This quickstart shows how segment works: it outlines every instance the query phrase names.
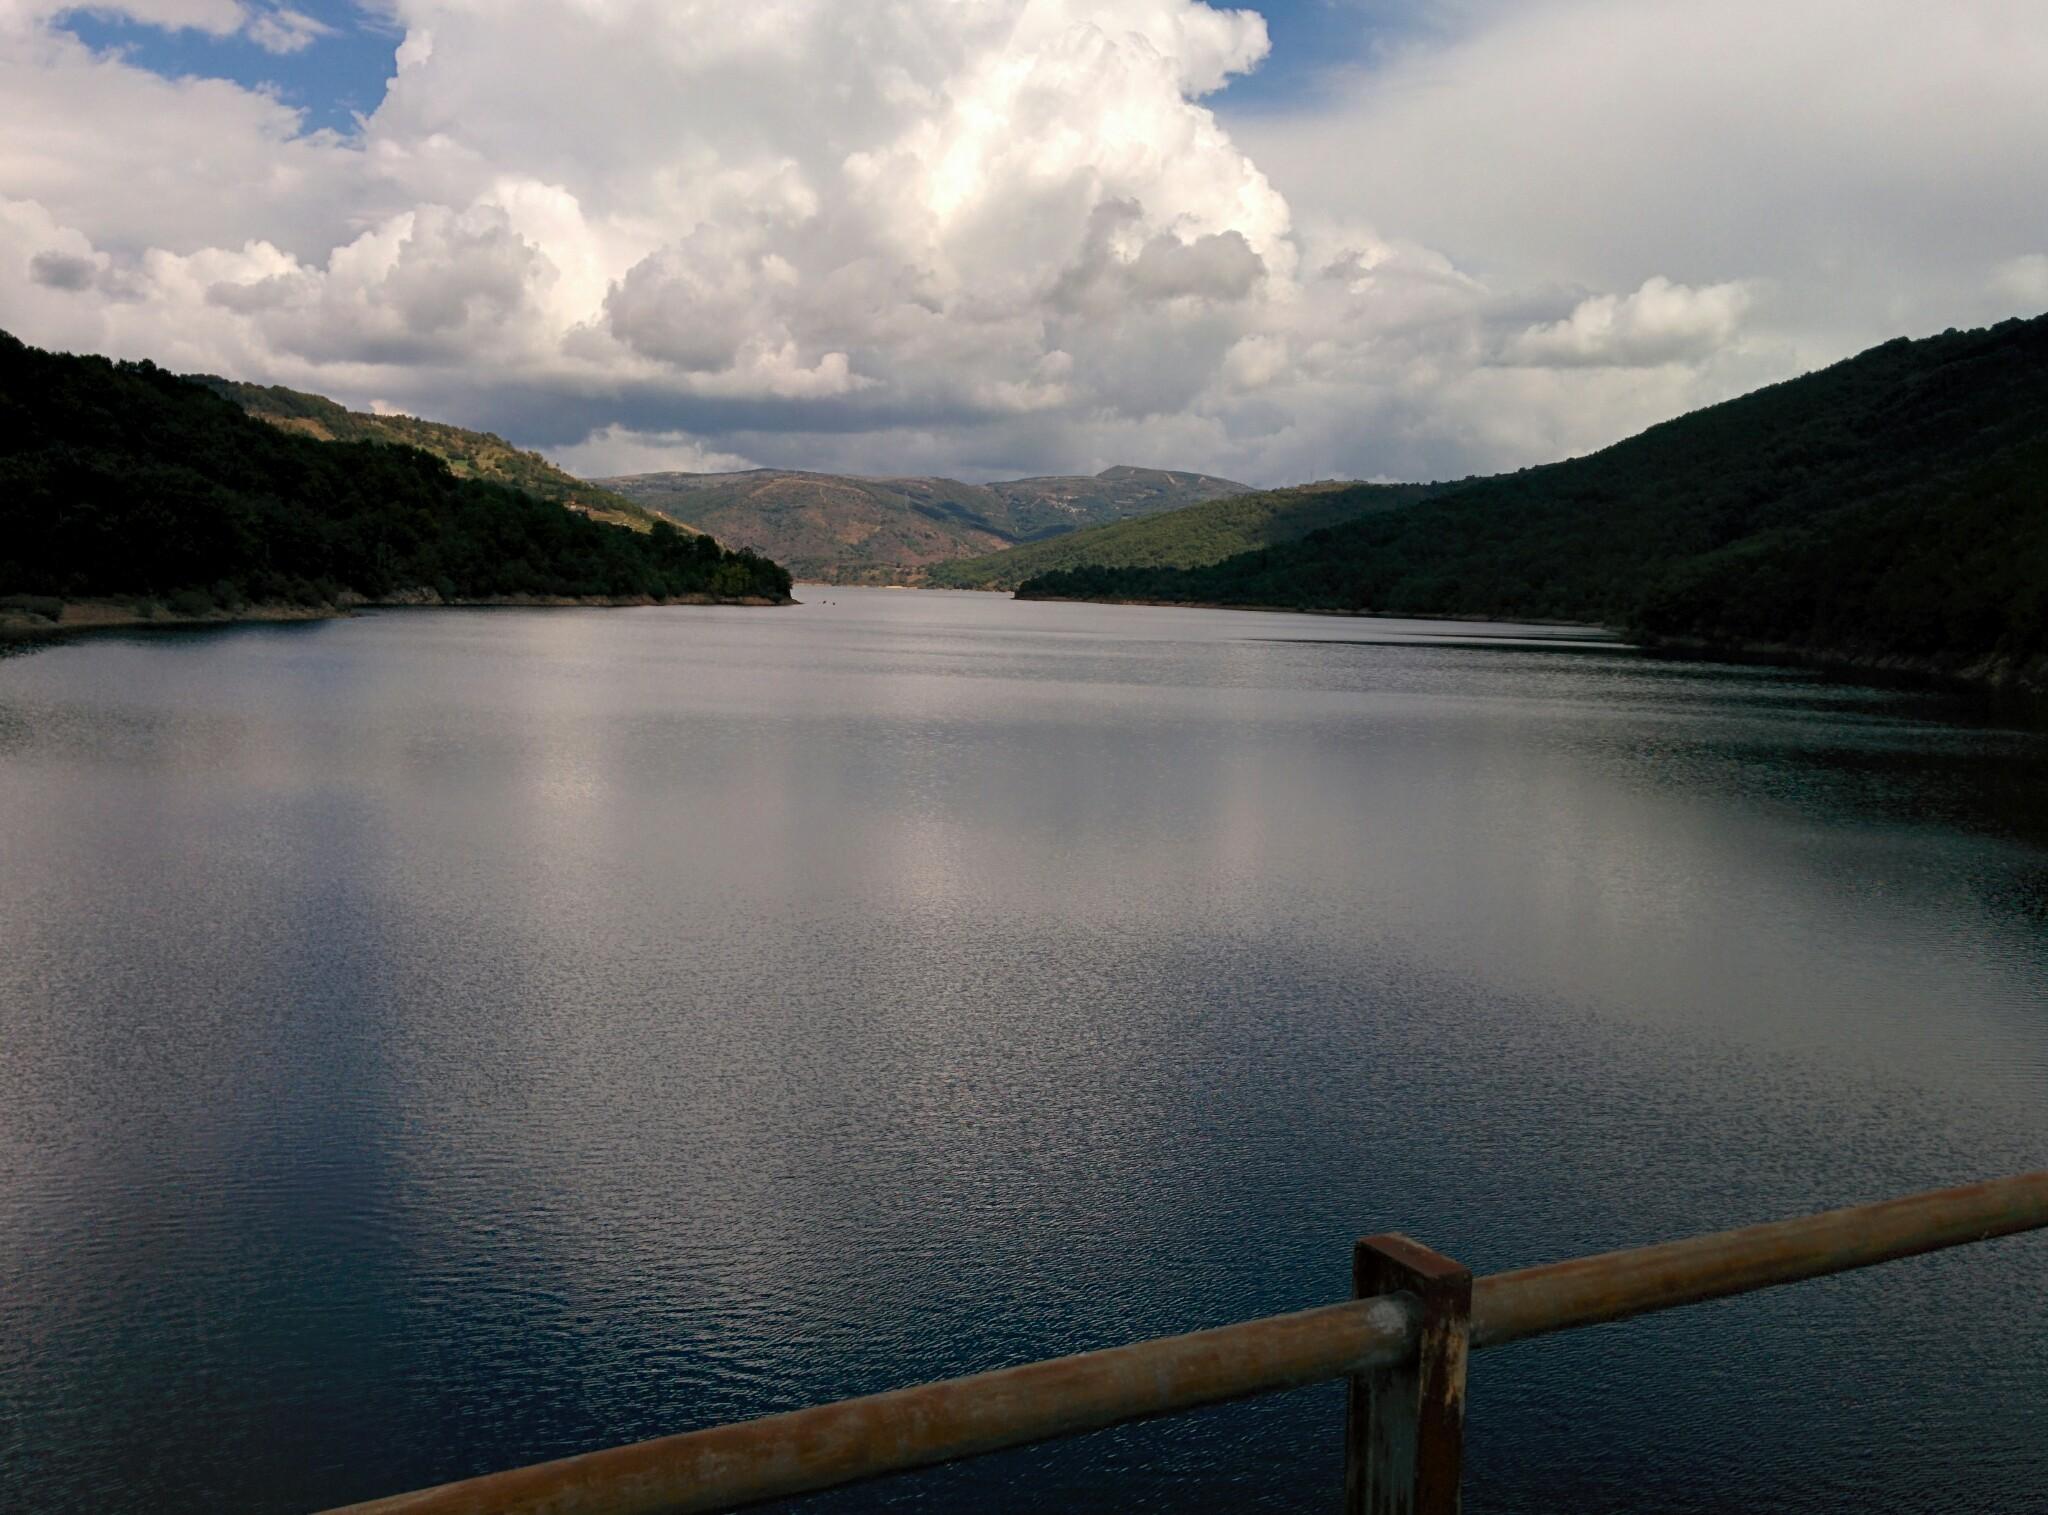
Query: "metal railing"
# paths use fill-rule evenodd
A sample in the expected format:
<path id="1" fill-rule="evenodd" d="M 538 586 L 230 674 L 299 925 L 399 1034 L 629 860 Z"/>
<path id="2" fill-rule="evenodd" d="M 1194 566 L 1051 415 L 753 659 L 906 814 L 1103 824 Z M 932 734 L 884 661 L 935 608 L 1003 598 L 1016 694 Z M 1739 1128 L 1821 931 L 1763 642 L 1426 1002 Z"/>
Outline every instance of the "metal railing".
<path id="1" fill-rule="evenodd" d="M 1402 1236 L 1371 1237 L 1356 1244 L 1352 1302 L 902 1389 L 577 1456 L 354 1505 L 329 1515 L 663 1515 L 724 1510 L 1083 1432 L 1338 1378 L 1351 1382 L 1346 1429 L 1346 1510 L 1447 1515 L 1458 1507 L 1466 1354 L 1522 1339 L 1825 1275 L 2048 1225 L 2048 1170 L 2010 1178 L 1481 1278 Z"/>

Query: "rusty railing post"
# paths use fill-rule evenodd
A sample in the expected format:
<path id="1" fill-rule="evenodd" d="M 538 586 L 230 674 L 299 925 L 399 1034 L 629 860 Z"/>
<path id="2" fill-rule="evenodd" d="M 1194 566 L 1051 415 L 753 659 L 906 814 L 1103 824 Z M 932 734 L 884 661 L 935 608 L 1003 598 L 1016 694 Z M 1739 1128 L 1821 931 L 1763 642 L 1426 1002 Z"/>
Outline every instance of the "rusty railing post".
<path id="1" fill-rule="evenodd" d="M 1354 1376 L 1349 1381 L 1346 1433 L 1346 1515 L 1457 1515 L 1460 1505 L 1467 1358 L 1469 1350 L 1472 1277 L 1468 1269 L 1402 1235 L 1390 1233 L 1358 1240 L 1354 1252 L 1354 1293 L 1359 1299 L 1404 1292 L 1420 1304 L 1419 1350 L 1411 1362 Z"/>

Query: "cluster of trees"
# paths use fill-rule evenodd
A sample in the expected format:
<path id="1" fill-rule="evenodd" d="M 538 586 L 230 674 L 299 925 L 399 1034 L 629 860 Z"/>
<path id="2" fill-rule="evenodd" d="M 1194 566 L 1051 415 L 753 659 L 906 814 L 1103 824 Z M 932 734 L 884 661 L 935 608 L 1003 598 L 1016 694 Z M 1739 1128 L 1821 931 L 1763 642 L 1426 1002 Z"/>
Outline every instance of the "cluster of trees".
<path id="1" fill-rule="evenodd" d="M 1164 512 L 1098 525 L 988 555 L 935 565 L 927 576 L 931 585 L 954 588 L 1011 588 L 1051 571 L 1104 567 L 1171 568 L 1199 566 L 1383 510 L 1412 504 L 1438 491 L 1439 485 L 1322 483 L 1284 490 L 1242 493 Z"/>
<path id="2" fill-rule="evenodd" d="M 1092 565 L 1039 576 L 1020 587 L 1025 596 L 1159 600 L 1425 615 L 1482 615 L 1599 622 L 1668 641 L 1779 647 L 1822 655 L 1959 668 L 1994 663 L 2020 668 L 2048 657 L 2048 317 L 1919 341 L 1895 341 L 1833 367 L 1667 423 L 1587 458 L 1463 484 L 1421 503 L 1188 571 Z"/>
<path id="3" fill-rule="evenodd" d="M 517 449 L 500 436 L 403 415 L 353 412 L 331 399 L 279 386 L 257 386 L 201 374 L 187 377 L 238 404 L 245 411 L 282 429 L 328 441 L 374 441 L 409 445 L 443 459 L 458 478 L 474 478 L 509 486 L 544 499 L 575 506 L 594 517 L 648 531 L 663 517 L 627 499 L 567 474 L 536 453 Z"/>
<path id="4" fill-rule="evenodd" d="M 512 487 L 455 477 L 442 460 L 410 447 L 371 442 L 322 442 L 253 420 L 231 401 L 152 365 L 45 353 L 0 332 L 0 595 L 150 598 L 183 610 L 246 603 L 329 603 L 348 592 L 374 600 L 431 589 L 447 600 L 524 596 L 787 598 L 790 575 L 768 560 L 662 524 L 645 533 L 600 523 Z"/>

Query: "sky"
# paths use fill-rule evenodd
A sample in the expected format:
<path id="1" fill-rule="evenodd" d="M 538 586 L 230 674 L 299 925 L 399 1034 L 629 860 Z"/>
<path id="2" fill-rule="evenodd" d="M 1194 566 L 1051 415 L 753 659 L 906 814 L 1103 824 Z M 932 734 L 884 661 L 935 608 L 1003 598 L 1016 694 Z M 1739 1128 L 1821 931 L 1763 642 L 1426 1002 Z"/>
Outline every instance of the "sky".
<path id="1" fill-rule="evenodd" d="M 1671 415 L 1818 367 L 1880 341 L 2048 312 L 2048 5 L 2031 0 L 1281 0 L 1242 10 L 1182 0 L 543 0 L 0 0 L 0 327 L 34 344 L 224 374 L 497 431 L 582 473 L 757 466 L 987 478 L 1143 463 L 1278 485 L 1328 477 L 1448 478 L 1589 452 Z"/>

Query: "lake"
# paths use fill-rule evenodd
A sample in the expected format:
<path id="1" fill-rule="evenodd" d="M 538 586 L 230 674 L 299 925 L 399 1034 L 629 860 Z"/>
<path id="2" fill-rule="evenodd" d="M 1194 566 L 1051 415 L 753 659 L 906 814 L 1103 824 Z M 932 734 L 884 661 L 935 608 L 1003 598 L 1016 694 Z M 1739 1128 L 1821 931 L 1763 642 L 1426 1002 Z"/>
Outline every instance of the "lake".
<path id="1" fill-rule="evenodd" d="M 0 656 L 0 1508 L 292 1512 L 851 1394 L 1343 1299 L 1355 1235 L 1398 1228 L 1485 1272 L 2048 1165 L 2048 736 L 1951 696 L 1857 687 L 1799 671 L 1668 661 L 1561 630 L 1082 605 L 809 586 L 795 609 L 385 611 L 327 623 L 92 637 Z M 1472 1364 L 1467 1509 L 1485 1511 L 2048 1510 L 2048 1238 L 2035 1235 L 1486 1353 Z M 1343 1389 L 1329 1386 L 848 1490 L 804 1510 L 1327 1511 L 1337 1507 Z"/>

